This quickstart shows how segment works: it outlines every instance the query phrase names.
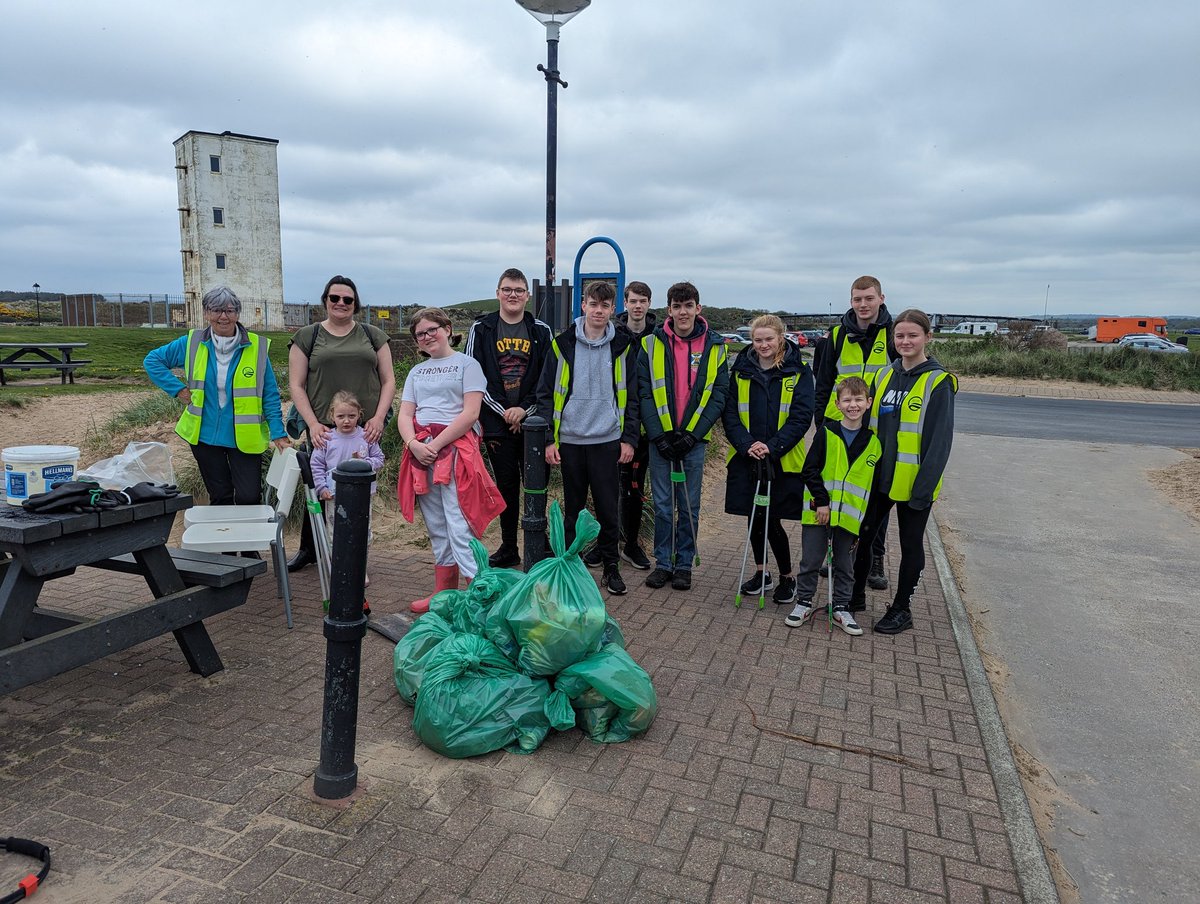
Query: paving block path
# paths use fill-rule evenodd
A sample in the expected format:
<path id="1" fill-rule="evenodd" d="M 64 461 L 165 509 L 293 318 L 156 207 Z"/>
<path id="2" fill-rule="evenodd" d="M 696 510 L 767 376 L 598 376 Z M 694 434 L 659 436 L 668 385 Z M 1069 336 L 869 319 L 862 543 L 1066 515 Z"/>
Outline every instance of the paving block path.
<path id="1" fill-rule="evenodd" d="M 53 848 L 54 870 L 37 898 L 45 904 L 72 902 L 534 902 L 935 902 L 1004 904 L 1021 900 L 1013 858 L 942 594 L 932 566 L 913 603 L 917 629 L 894 638 L 829 633 L 824 619 L 796 630 L 783 625 L 784 607 L 733 606 L 745 522 L 729 518 L 711 531 L 692 592 L 648 591 L 628 566 L 629 596 L 607 600 L 634 657 L 652 676 L 659 700 L 659 716 L 645 737 L 604 747 L 573 731 L 554 734 L 532 755 L 497 753 L 461 762 L 445 759 L 420 745 L 392 682 L 392 644 L 370 631 L 365 640 L 356 758 L 366 788 L 343 810 L 317 804 L 309 796 L 319 751 L 325 649 L 315 569 L 294 576 L 296 629 L 287 631 L 271 577 L 258 578 L 249 603 L 208 623 L 227 668 L 208 680 L 192 675 L 169 635 L 0 699 L 0 834 L 38 839 Z M 428 551 L 373 549 L 369 598 L 378 612 L 398 611 L 431 581 Z M 149 597 L 134 578 L 82 568 L 43 591 L 53 606 L 93 613 L 106 611 L 107 601 Z M 30 870 L 31 860 L 0 856 L 0 892 Z M 877 618 L 888 598 L 872 591 L 868 603 Z"/>

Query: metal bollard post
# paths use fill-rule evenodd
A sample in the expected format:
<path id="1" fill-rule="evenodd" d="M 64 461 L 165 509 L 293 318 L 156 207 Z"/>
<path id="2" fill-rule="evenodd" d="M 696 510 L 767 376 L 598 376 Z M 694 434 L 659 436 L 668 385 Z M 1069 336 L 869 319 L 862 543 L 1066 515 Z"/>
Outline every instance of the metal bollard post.
<path id="1" fill-rule="evenodd" d="M 349 797 L 357 787 L 357 767 L 354 761 L 362 643 L 367 621 L 363 609 L 370 508 L 370 487 L 376 476 L 367 461 L 349 460 L 338 466 L 333 473 L 336 498 L 329 611 L 324 620 L 324 634 L 327 640 L 327 654 L 320 759 L 313 786 L 316 797 L 333 800 Z"/>
<path id="2" fill-rule="evenodd" d="M 525 419 L 522 426 L 524 437 L 524 496 L 522 526 L 524 534 L 524 565 L 526 571 L 547 556 L 546 492 L 548 473 L 548 468 L 545 458 L 548 424 L 545 419 L 536 414 Z"/>

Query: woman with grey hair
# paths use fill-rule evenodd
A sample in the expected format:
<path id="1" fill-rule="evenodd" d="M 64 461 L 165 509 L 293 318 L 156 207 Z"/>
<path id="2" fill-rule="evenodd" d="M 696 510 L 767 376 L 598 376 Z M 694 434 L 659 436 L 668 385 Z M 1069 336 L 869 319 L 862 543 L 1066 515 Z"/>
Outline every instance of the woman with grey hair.
<path id="1" fill-rule="evenodd" d="M 144 367 L 154 385 L 186 404 L 175 430 L 190 445 L 212 504 L 257 504 L 261 502 L 261 457 L 270 444 L 281 450 L 288 445 L 281 415 L 281 400 L 277 382 L 268 357 L 270 340 L 248 331 L 238 320 L 242 305 L 234 292 L 223 286 L 210 290 L 201 300 L 207 327 L 193 330 L 145 355 Z M 176 375 L 173 369 L 183 370 L 183 379 Z"/>

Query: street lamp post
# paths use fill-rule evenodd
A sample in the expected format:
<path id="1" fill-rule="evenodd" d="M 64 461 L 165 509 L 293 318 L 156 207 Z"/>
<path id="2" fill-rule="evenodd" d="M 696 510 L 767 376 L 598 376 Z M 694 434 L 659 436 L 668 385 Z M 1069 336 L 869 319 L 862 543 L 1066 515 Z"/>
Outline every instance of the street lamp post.
<path id="1" fill-rule="evenodd" d="M 40 326 L 40 285 L 35 282 L 32 287 L 35 292 L 35 307 L 37 324 Z"/>
<path id="2" fill-rule="evenodd" d="M 1043 323 L 1046 323 L 1048 318 L 1048 298 L 1050 291 L 1050 284 L 1047 284 L 1045 296 Z"/>
<path id="3" fill-rule="evenodd" d="M 554 325 L 554 310 L 556 239 L 557 95 L 557 88 L 560 83 L 565 90 L 567 83 L 561 79 L 558 69 L 558 44 L 560 27 L 588 6 L 592 0 L 515 0 L 519 5 L 546 27 L 547 63 L 544 67 L 540 63 L 536 69 L 544 74 L 547 86 L 546 216 L 545 278 L 541 315 Z"/>

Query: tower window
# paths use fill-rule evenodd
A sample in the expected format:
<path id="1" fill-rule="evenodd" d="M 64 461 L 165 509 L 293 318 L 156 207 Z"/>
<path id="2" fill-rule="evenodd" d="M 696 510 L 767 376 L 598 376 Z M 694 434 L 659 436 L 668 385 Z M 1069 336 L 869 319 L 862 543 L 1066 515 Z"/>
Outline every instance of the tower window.
<path id="1" fill-rule="evenodd" d="M 213 215 L 213 224 L 216 226 L 221 226 L 225 225 L 223 208 L 215 207 L 212 209 Z"/>
<path id="2" fill-rule="evenodd" d="M 217 253 L 215 256 L 217 270 L 226 270 L 226 255 L 222 253 Z"/>
<path id="3" fill-rule="evenodd" d="M 210 155 L 210 172 L 215 173 L 221 173 L 221 157 L 218 155 Z"/>

